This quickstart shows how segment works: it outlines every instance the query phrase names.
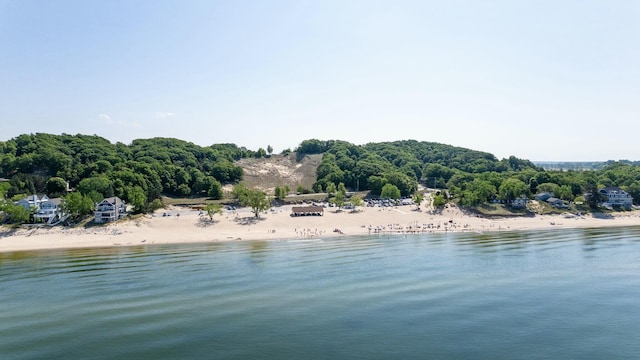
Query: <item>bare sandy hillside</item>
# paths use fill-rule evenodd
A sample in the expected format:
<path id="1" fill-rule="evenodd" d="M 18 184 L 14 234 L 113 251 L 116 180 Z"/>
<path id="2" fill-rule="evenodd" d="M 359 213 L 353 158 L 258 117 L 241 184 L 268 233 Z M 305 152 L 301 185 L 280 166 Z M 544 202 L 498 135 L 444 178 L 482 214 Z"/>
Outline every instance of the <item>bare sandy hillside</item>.
<path id="1" fill-rule="evenodd" d="M 298 156 L 295 152 L 285 155 L 273 155 L 268 158 L 252 159 L 241 159 L 235 163 L 244 169 L 244 181 L 248 188 L 257 188 L 272 194 L 276 186 L 288 186 L 294 192 L 300 185 L 306 188 L 310 189 L 316 180 L 316 170 L 322 159 L 322 155 L 320 154 Z"/>

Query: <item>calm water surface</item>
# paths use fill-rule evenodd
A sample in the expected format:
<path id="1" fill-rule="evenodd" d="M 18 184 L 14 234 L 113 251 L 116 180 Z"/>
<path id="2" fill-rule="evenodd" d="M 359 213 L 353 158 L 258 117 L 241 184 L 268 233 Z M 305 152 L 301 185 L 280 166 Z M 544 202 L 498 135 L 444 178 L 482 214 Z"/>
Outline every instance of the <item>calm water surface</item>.
<path id="1" fill-rule="evenodd" d="M 424 359 L 428 358 L 511 359 L 636 359 L 640 357 L 640 228 L 509 233 L 363 237 L 302 241 L 250 242 L 18 253 L 0 254 L 0 359 L 170 359 L 187 358 L 210 359 Z"/>

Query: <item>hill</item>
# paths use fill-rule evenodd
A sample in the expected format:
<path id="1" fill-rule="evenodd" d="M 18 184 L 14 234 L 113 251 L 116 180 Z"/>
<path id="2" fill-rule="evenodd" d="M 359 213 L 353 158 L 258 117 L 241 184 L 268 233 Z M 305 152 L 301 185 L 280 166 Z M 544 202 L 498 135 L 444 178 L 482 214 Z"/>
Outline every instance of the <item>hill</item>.
<path id="1" fill-rule="evenodd" d="M 216 144 L 204 147 L 182 140 L 170 138 L 136 139 L 131 144 L 113 143 L 99 136 L 73 135 L 55 135 L 38 133 L 21 135 L 0 144 L 0 178 L 10 179 L 0 189 L 0 196 L 10 199 L 37 193 L 46 193 L 52 196 L 66 195 L 69 186 L 91 202 L 99 201 L 102 197 L 119 196 L 141 212 L 161 205 L 160 197 L 223 199 L 225 190 L 242 180 L 247 187 L 262 190 L 272 195 L 275 186 L 288 186 L 291 192 L 301 188 L 320 194 L 342 186 L 351 191 L 369 191 L 374 195 L 382 195 L 382 189 L 387 188 L 386 196 L 398 190 L 401 196 L 412 196 L 421 184 L 446 190 L 447 200 L 455 200 L 466 207 L 497 200 L 508 203 L 522 196 L 531 198 L 538 191 L 549 191 L 567 202 L 579 197 L 584 201 L 584 194 L 595 194 L 591 199 L 592 208 L 599 202 L 596 190 L 605 187 L 620 187 L 636 199 L 640 199 L 640 166 L 626 162 L 612 162 L 595 171 L 548 171 L 527 160 L 511 157 L 499 160 L 492 154 L 438 143 L 410 140 L 357 145 L 341 140 L 304 140 L 294 152 L 273 155 L 262 149 L 254 151 L 231 144 Z"/>

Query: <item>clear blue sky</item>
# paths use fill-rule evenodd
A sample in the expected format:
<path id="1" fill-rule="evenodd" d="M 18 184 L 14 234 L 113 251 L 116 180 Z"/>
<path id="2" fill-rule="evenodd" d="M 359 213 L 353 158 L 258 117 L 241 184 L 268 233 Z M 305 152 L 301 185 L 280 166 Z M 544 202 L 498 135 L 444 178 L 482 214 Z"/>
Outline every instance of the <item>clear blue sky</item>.
<path id="1" fill-rule="evenodd" d="M 293 1 L 132 1 L 0 0 L 0 141 L 33 132 L 98 134 L 114 142 L 159 136 L 180 138 L 197 144 L 234 143 L 254 150 L 271 144 L 277 152 L 311 138 L 345 140 L 356 144 L 407 139 L 431 141 L 491 152 L 500 158 L 512 155 L 533 160 L 577 160 L 640 159 L 638 140 L 640 113 L 640 1 L 349 1 L 345 0 Z"/>

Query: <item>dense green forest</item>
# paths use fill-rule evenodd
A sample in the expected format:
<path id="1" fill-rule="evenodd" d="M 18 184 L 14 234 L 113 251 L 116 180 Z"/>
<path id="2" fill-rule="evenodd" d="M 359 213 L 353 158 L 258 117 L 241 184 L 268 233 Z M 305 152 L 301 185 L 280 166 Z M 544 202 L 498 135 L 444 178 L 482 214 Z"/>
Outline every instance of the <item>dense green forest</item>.
<path id="1" fill-rule="evenodd" d="M 223 197 L 222 184 L 236 182 L 242 179 L 242 169 L 234 164 L 235 160 L 260 154 L 231 144 L 223 144 L 203 147 L 178 139 L 160 138 L 134 140 L 130 145 L 119 143 L 113 144 L 100 136 L 72 135 L 53 135 L 39 133 L 19 136 L 6 142 L 0 142 L 0 176 L 10 180 L 6 196 L 10 198 L 22 194 L 45 193 L 56 196 L 66 193 L 66 182 L 84 195 L 103 196 L 118 196 L 142 210 L 163 194 L 179 196 L 204 195 L 217 199 Z"/>
<path id="2" fill-rule="evenodd" d="M 182 140 L 167 138 L 138 139 L 129 144 L 114 143 L 95 135 L 55 135 L 38 133 L 21 135 L 0 144 L 0 177 L 10 181 L 0 183 L 0 194 L 9 199 L 36 193 L 46 193 L 51 197 L 67 195 L 67 184 L 83 197 L 96 201 L 102 197 L 119 196 L 140 211 L 147 211 L 161 206 L 160 195 L 185 196 L 207 196 L 216 200 L 223 197 L 222 184 L 238 184 L 243 178 L 243 170 L 234 162 L 242 158 L 267 156 L 271 154 L 262 149 L 254 151 L 231 144 L 219 144 L 203 147 Z M 618 186 L 630 193 L 636 201 L 640 200 L 640 165 L 629 162 L 608 162 L 603 167 L 590 171 L 557 171 L 545 170 L 529 161 L 511 156 L 500 160 L 488 153 L 436 143 L 411 140 L 357 145 L 342 141 L 304 140 L 295 151 L 301 154 L 323 154 L 322 161 L 317 170 L 317 178 L 312 191 L 333 193 L 338 187 L 360 192 L 368 190 L 374 195 L 381 195 L 384 188 L 398 191 L 401 196 L 410 196 L 416 193 L 419 184 L 444 190 L 446 197 L 464 206 L 473 206 L 495 199 L 509 202 L 521 196 L 532 197 L 537 191 L 551 191 L 562 200 L 571 201 L 586 194 L 596 194 L 599 187 Z M 597 202 L 597 194 L 591 201 Z"/>
<path id="3" fill-rule="evenodd" d="M 360 146 L 341 141 L 311 139 L 302 142 L 297 150 L 301 153 L 324 153 L 322 162 L 317 171 L 317 180 L 314 191 L 322 191 L 341 183 L 354 190 L 370 190 L 375 195 L 380 195 L 385 184 L 390 184 L 398 188 L 402 196 L 412 195 L 420 182 L 431 188 L 446 189 L 448 196 L 464 206 L 474 206 L 495 199 L 509 202 L 521 196 L 531 197 L 538 191 L 550 191 L 563 200 L 572 201 L 587 194 L 593 194 L 589 200 L 595 205 L 598 200 L 597 189 L 612 186 L 620 187 L 630 193 L 636 203 L 640 198 L 640 165 L 630 162 L 607 162 L 605 166 L 595 171 L 547 171 L 528 160 L 511 157 L 499 160 L 492 154 L 436 143 L 411 140 L 381 143 L 372 143 Z"/>

